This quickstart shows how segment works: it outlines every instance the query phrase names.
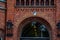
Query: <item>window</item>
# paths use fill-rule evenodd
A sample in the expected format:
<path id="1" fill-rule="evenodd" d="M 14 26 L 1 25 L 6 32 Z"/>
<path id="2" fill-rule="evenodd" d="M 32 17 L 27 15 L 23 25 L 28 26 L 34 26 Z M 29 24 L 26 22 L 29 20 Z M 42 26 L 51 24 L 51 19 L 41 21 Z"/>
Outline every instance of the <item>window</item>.
<path id="1" fill-rule="evenodd" d="M 18 0 L 16 0 L 16 5 L 19 5 L 20 3 L 20 1 Z"/>
<path id="2" fill-rule="evenodd" d="M 46 2 L 46 5 L 49 5 L 49 0 L 46 0 L 45 4 Z"/>
<path id="3" fill-rule="evenodd" d="M 31 5 L 34 5 L 34 0 L 31 0 Z"/>
<path id="4" fill-rule="evenodd" d="M 36 5 L 39 5 L 39 0 L 36 0 Z"/>
<path id="5" fill-rule="evenodd" d="M 24 5 L 24 0 L 21 0 L 21 5 Z"/>
<path id="6" fill-rule="evenodd" d="M 28 6 L 29 7 L 30 4 L 30 7 L 40 7 L 40 6 L 42 7 L 43 6 L 43 7 L 46 7 L 46 6 L 49 7 L 50 4 L 51 6 L 54 5 L 54 0 L 16 0 L 16 5 L 19 5 L 25 7 L 25 6 L 27 7 Z M 24 6 L 24 5 L 26 5 Z"/>
<path id="7" fill-rule="evenodd" d="M 51 5 L 54 5 L 54 0 L 51 0 Z"/>
<path id="8" fill-rule="evenodd" d="M 26 5 L 29 5 L 29 0 L 26 0 Z"/>
<path id="9" fill-rule="evenodd" d="M 44 0 L 41 0 L 41 3 L 39 4 L 44 5 Z"/>

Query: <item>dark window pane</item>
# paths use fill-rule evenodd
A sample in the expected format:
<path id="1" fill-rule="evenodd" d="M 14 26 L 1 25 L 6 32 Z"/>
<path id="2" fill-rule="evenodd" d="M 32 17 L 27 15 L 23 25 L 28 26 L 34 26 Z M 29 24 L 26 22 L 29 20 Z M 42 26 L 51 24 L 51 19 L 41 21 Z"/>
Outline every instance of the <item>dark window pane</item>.
<path id="1" fill-rule="evenodd" d="M 36 5 L 39 5 L 39 0 L 36 0 Z"/>
<path id="2" fill-rule="evenodd" d="M 26 5 L 29 5 L 29 0 L 26 0 Z"/>
<path id="3" fill-rule="evenodd" d="M 21 5 L 24 5 L 24 0 L 21 0 Z"/>
<path id="4" fill-rule="evenodd" d="M 40 4 L 43 5 L 44 5 L 44 0 L 41 0 Z"/>
<path id="5" fill-rule="evenodd" d="M 42 35 L 42 37 L 49 37 L 49 34 L 47 30 L 44 25 L 43 25 L 38 22 L 32 22 L 26 25 L 25 26 L 23 29 L 21 37 L 41 37 L 41 33 Z"/>
<path id="6" fill-rule="evenodd" d="M 31 5 L 34 5 L 34 0 L 31 0 Z"/>
<path id="7" fill-rule="evenodd" d="M 46 0 L 46 5 L 49 5 L 49 0 Z"/>
<path id="8" fill-rule="evenodd" d="M 42 31 L 43 37 L 49 37 L 49 34 L 47 30 L 46 31 Z"/>
<path id="9" fill-rule="evenodd" d="M 54 5 L 54 0 L 51 0 L 51 5 Z"/>
<path id="10" fill-rule="evenodd" d="M 19 5 L 20 4 L 19 0 L 16 0 L 16 5 Z"/>

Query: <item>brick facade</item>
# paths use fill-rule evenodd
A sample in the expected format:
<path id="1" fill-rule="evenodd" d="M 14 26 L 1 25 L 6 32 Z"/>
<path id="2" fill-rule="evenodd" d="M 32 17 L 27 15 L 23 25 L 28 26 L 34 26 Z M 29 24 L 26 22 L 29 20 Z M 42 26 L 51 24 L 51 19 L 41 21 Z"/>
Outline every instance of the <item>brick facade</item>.
<path id="1" fill-rule="evenodd" d="M 12 30 L 13 31 L 12 34 L 14 35 L 12 37 L 5 36 L 5 40 L 20 40 L 18 34 L 20 35 L 19 33 L 20 33 L 18 30 L 20 30 L 21 26 L 20 25 L 23 25 L 23 23 L 21 23 L 25 21 L 25 23 L 29 20 L 29 21 L 31 21 L 29 20 L 31 16 L 33 20 L 34 17 L 38 17 L 36 18 L 37 19 L 37 18 L 41 18 L 47 21 L 46 22 L 48 22 L 50 26 L 51 29 L 50 32 L 51 32 L 51 40 L 60 40 L 60 37 L 57 37 L 57 34 L 60 34 L 60 31 L 57 28 L 56 24 L 60 21 L 60 0 L 56 0 L 54 2 L 56 4 L 55 7 L 46 7 L 46 8 L 20 8 L 20 7 L 16 7 L 16 0 L 7 0 L 6 2 L 8 3 L 0 2 L 0 5 L 7 8 L 6 9 L 2 9 L 0 10 L 0 29 L 6 30 L 5 32 L 5 34 L 10 31 L 7 31 L 7 29 L 6 28 L 7 26 L 5 25 L 8 20 L 11 20 L 13 24 L 13 30 Z M 36 15 L 33 15 L 33 12 L 36 11 L 37 13 Z M 27 20 L 27 18 L 29 19 Z M 7 5 L 5 6 L 5 5 Z M 26 21 L 25 20 L 26 20 Z"/>

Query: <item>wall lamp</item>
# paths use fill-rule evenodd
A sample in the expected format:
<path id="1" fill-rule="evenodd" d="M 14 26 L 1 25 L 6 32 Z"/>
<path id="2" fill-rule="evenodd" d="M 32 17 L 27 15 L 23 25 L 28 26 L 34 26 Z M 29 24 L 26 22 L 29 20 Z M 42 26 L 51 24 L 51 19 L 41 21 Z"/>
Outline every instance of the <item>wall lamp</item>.
<path id="1" fill-rule="evenodd" d="M 12 29 L 13 27 L 12 28 L 13 24 L 11 20 L 8 20 L 6 26 L 7 24 L 7 29 Z"/>
<path id="2" fill-rule="evenodd" d="M 11 20 L 8 20 L 6 24 L 7 27 L 6 28 L 7 34 L 5 35 L 9 37 L 13 36 L 13 24 Z"/>
<path id="3" fill-rule="evenodd" d="M 58 22 L 57 25 L 57 29 L 60 29 L 60 22 Z"/>

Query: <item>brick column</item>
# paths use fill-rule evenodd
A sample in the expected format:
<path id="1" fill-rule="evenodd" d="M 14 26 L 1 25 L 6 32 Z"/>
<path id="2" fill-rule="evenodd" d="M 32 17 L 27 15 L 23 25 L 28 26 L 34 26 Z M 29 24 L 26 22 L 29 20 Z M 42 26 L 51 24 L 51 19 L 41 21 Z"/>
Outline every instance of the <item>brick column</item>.
<path id="1" fill-rule="evenodd" d="M 45 2 L 47 1 L 45 0 L 44 1 L 44 6 L 47 6 L 45 5 L 46 3 Z"/>
<path id="2" fill-rule="evenodd" d="M 26 6 L 26 0 L 24 0 L 24 6 Z"/>
<path id="3" fill-rule="evenodd" d="M 51 0 L 49 0 L 49 6 L 51 6 Z"/>
<path id="4" fill-rule="evenodd" d="M 31 0 L 29 0 L 29 6 L 31 6 Z"/>
<path id="5" fill-rule="evenodd" d="M 14 23 L 14 9 L 15 11 L 14 7 L 16 4 L 16 0 L 7 0 L 7 17 L 6 22 L 9 20 L 13 21 L 11 22 Z M 13 37 L 14 35 L 10 37 L 6 36 L 6 40 L 13 40 Z M 7 36 L 7 31 L 8 31 L 6 28 L 6 34 Z M 7 29 L 7 26 L 6 27 Z M 13 31 L 13 30 L 12 29 L 12 31 Z M 13 33 L 12 32 L 12 34 L 13 34 Z"/>

